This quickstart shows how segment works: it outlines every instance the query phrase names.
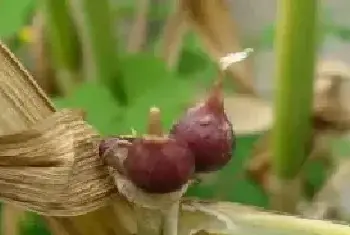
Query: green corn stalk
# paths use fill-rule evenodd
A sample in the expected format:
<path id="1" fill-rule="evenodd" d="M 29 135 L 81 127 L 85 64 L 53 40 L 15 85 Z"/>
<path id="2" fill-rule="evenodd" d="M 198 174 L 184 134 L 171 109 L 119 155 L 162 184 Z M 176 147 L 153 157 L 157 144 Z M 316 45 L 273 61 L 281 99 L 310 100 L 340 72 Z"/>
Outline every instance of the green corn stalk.
<path id="1" fill-rule="evenodd" d="M 313 97 L 313 82 L 317 43 L 318 0 L 280 0 L 278 3 L 277 33 L 276 38 L 277 58 L 275 108 L 276 116 L 273 139 L 273 173 L 271 185 L 273 192 L 279 202 L 275 202 L 277 209 L 292 212 L 295 208 L 296 201 L 299 196 L 297 192 L 300 192 L 300 183 L 297 176 L 306 158 L 306 145 L 311 133 L 311 123 L 310 121 Z"/>

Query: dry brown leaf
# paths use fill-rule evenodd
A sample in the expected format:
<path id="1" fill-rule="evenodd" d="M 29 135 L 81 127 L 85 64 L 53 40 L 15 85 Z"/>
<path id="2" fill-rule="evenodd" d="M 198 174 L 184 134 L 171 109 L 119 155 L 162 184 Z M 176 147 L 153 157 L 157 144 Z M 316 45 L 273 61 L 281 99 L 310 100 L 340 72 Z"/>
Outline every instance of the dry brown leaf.
<path id="1" fill-rule="evenodd" d="M 236 52 L 242 50 L 238 40 L 237 31 L 235 28 L 234 22 L 229 11 L 230 7 L 226 0 L 218 0 L 214 1 L 208 0 L 183 0 L 179 3 L 181 4 L 181 9 L 186 15 L 189 25 L 193 27 L 199 35 L 209 53 L 214 60 L 217 61 L 228 53 Z M 247 66 L 247 61 L 231 65 L 228 70 L 230 74 L 236 83 L 239 91 L 250 94 L 257 95 L 253 85 L 252 75 Z"/>
<path id="2" fill-rule="evenodd" d="M 5 134 L 17 131 L 25 130 L 28 126 L 52 113 L 54 109 L 52 104 L 43 92 L 38 87 L 32 78 L 12 54 L 4 45 L 0 44 L 0 103 L 2 110 L 0 117 L 0 134 Z M 2 221 L 7 223 L 7 227 L 3 227 L 8 231 L 3 231 L 5 235 L 10 230 L 16 230 L 15 226 L 18 226 L 18 221 L 24 217 L 24 212 L 17 208 L 14 208 L 10 205 L 4 205 L 3 212 L 8 213 L 14 212 L 11 218 L 6 218 L 7 221 L 12 219 L 11 223 L 4 221 Z M 39 106 L 44 107 L 38 110 Z M 27 104 L 26 108 L 23 107 Z"/>
<path id="3" fill-rule="evenodd" d="M 1 234 L 6 235 L 20 235 L 20 224 L 25 218 L 25 214 L 21 209 L 8 205 L 6 205 L 1 208 L 1 219 L 2 217 L 1 224 Z"/>
<path id="4" fill-rule="evenodd" d="M 303 209 L 301 213 L 308 218 L 317 219 L 335 219 L 347 221 L 350 221 L 350 205 L 349 200 L 350 190 L 348 182 L 350 175 L 350 162 L 347 158 L 346 160 L 341 161 L 334 173 L 329 179 L 317 195 L 311 204 Z"/>
<path id="5" fill-rule="evenodd" d="M 45 30 L 45 26 L 44 17 L 39 10 L 35 16 L 34 16 L 32 24 L 33 34 L 33 40 L 29 44 L 29 51 L 31 56 L 33 60 L 34 65 L 33 70 L 34 77 L 37 82 L 44 91 L 49 94 L 54 94 L 59 90 L 57 90 L 55 74 L 53 69 L 46 38 Z"/>
<path id="6" fill-rule="evenodd" d="M 38 86 L 33 79 L 8 49 L 2 44 L 0 44 L 0 103 L 2 107 L 2 112 L 0 116 L 0 135 L 3 140 L 5 135 L 22 132 L 53 115 L 55 111 L 54 106 L 44 93 Z M 86 226 L 85 224 L 79 224 L 76 217 L 68 217 L 63 220 L 51 218 L 50 220 L 52 225 L 55 225 L 55 230 L 60 229 L 68 230 L 68 234 L 73 235 L 78 234 L 72 231 L 72 226 L 67 226 L 66 220 L 70 222 L 67 224 L 74 224 L 75 230 L 80 230 Z M 108 216 L 100 210 L 91 213 L 100 218 L 115 218 L 114 225 L 118 225 L 116 223 L 118 219 L 114 215 L 114 213 L 111 209 L 108 213 Z M 24 194 L 14 195 L 10 194 L 1 196 L 9 198 L 13 196 L 16 207 L 18 204 L 27 205 L 25 201 L 17 201 L 19 196 L 25 196 Z M 83 218 L 87 217 L 85 221 L 91 224 L 102 223 L 94 218 L 88 217 L 89 213 L 88 215 L 82 215 Z M 2 167 L 2 174 L 7 167 Z M 1 189 L 1 193 L 6 193 L 6 190 Z M 104 227 L 108 220 L 102 222 Z M 11 191 L 12 190 L 11 187 L 6 187 Z M 58 234 L 64 234 L 64 231 L 63 231 Z M 25 172 L 21 171 L 21 175 Z M 87 138 L 92 138 L 88 136 Z"/>
<path id="7" fill-rule="evenodd" d="M 193 199 L 184 199 L 182 203 L 179 224 L 179 235 L 186 235 L 195 234 L 201 232 L 205 234 L 250 235 L 272 235 L 270 234 L 287 235 L 297 234 L 304 235 L 347 235 L 350 231 L 350 227 L 346 225 L 341 225 L 326 221 L 308 220 L 291 216 L 275 214 L 235 203 L 225 202 L 204 201 Z M 134 218 L 130 207 L 124 207 L 125 210 L 121 210 L 120 213 L 126 214 L 130 215 L 130 222 Z M 135 230 L 129 231 L 130 235 Z"/>
<path id="8" fill-rule="evenodd" d="M 188 26 L 187 26 L 184 12 L 180 10 L 177 4 L 176 7 L 175 12 L 169 15 L 164 27 L 162 35 L 163 41 L 161 55 L 170 69 L 174 69 L 178 64 L 179 59 L 182 47 L 183 38 L 188 30 Z"/>

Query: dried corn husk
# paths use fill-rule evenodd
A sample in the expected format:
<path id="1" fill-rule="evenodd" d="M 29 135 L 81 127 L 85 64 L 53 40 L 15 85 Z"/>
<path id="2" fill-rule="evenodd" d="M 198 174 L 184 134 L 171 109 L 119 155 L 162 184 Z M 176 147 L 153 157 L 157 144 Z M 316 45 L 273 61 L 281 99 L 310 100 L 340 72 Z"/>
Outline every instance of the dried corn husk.
<path id="1" fill-rule="evenodd" d="M 349 203 L 350 190 L 348 182 L 348 178 L 350 177 L 350 160 L 344 160 L 338 163 L 338 169 L 334 173 L 328 180 L 324 186 L 316 196 L 311 204 L 304 206 L 301 210 L 301 214 L 307 218 L 318 219 L 340 219 L 346 221 L 350 221 L 350 201 Z"/>
<path id="2" fill-rule="evenodd" d="M 85 178 L 86 174 L 76 174 L 72 169 L 64 171 L 65 164 L 70 164 L 69 157 L 61 159 L 63 165 L 54 167 L 59 161 L 48 158 L 43 162 L 40 157 L 49 156 L 58 149 L 52 147 L 52 139 L 60 138 L 60 133 L 69 127 L 58 120 L 62 118 L 75 119 L 71 124 L 80 123 L 80 131 L 91 133 L 81 138 L 72 137 L 78 132 L 68 132 L 66 137 L 74 138 L 71 148 L 69 155 L 75 155 L 74 151 L 87 150 L 87 154 L 93 154 L 91 141 L 91 137 L 97 133 L 88 126 L 82 126 L 83 122 L 81 115 L 71 115 L 65 112 L 54 114 L 55 110 L 51 102 L 34 81 L 29 74 L 5 46 L 1 43 L 0 48 L 0 102 L 2 109 L 0 117 L 0 133 L 2 141 L 0 180 L 2 188 L 0 196 L 2 200 L 13 204 L 5 204 L 6 207 L 14 205 L 48 215 L 58 214 L 67 215 L 71 212 L 81 214 L 95 209 L 104 205 L 108 198 L 103 197 L 103 192 L 111 194 L 110 189 L 103 181 L 108 182 L 108 174 L 102 170 L 102 164 L 98 162 L 96 156 L 89 159 L 96 162 L 92 165 L 95 169 L 93 176 L 100 183 L 95 183 L 88 190 L 106 187 L 98 193 L 97 207 L 88 209 L 88 211 L 81 211 L 71 208 L 66 213 L 62 212 L 63 205 L 58 202 L 42 204 L 38 203 L 46 194 L 37 197 L 41 192 L 46 192 L 41 183 L 46 182 L 48 189 L 62 191 L 62 186 L 55 189 L 55 185 L 59 186 L 59 182 L 68 181 L 67 177 L 78 182 L 83 186 L 87 183 Z M 80 221 L 84 218 L 84 223 L 99 224 L 95 217 L 91 222 L 91 215 L 98 215 L 100 218 L 113 218 L 113 210 L 104 213 L 102 209 L 80 216 L 63 219 L 50 219 L 50 224 L 56 228 L 68 229 L 69 234 L 76 234 L 71 231 L 72 226 L 67 226 L 67 220 L 78 229 L 84 228 Z M 13 224 L 9 222 L 10 218 L 6 218 L 7 227 L 3 227 L 3 233 L 15 230 L 8 226 L 17 226 L 17 222 L 25 216 L 16 208 L 13 214 L 17 218 L 12 218 Z M 48 154 L 40 152 L 32 156 L 27 154 L 26 149 L 21 150 L 14 146 L 16 141 L 24 147 L 38 148 L 47 146 L 48 149 L 42 148 L 41 151 L 49 150 Z M 40 128 L 57 130 L 51 138 L 39 132 Z M 46 173 L 56 173 L 66 174 L 61 178 L 52 174 L 53 179 L 61 179 L 51 181 L 42 176 Z M 106 219 L 100 227 L 104 227 L 109 223 Z M 10 213 L 12 208 L 4 208 L 6 213 Z M 117 227 L 117 219 L 110 224 Z M 35 137 L 40 141 L 33 145 Z M 21 133 L 25 141 L 20 142 Z M 57 210 L 60 206 L 62 211 L 57 214 Z M 85 164 L 93 163 L 86 160 Z M 23 175 L 31 176 L 26 179 Z M 78 186 L 73 190 L 79 190 Z M 52 190 L 50 194 L 56 194 Z M 64 138 L 61 143 L 65 143 Z M 14 161 L 17 157 L 18 161 Z M 69 197 L 65 198 L 69 201 Z"/>
<path id="3" fill-rule="evenodd" d="M 317 103 L 316 110 L 318 115 L 323 117 L 324 120 L 335 123 L 336 125 L 333 131 L 328 134 L 327 143 L 323 142 L 323 152 L 327 151 L 328 155 L 332 155 L 331 147 L 332 139 L 348 138 L 350 120 L 349 95 L 350 89 L 349 85 L 350 77 L 350 71 L 348 65 L 340 61 L 325 61 L 319 64 L 319 73 L 324 85 L 316 98 Z M 333 173 L 321 190 L 316 196 L 311 204 L 302 207 L 301 214 L 307 217 L 317 219 L 340 219 L 350 221 L 350 209 L 348 201 L 349 191 L 347 181 L 350 171 L 350 164 L 348 160 L 341 160 L 338 158 L 344 156 L 333 156 L 333 165 L 338 166 L 333 168 Z M 328 87 L 325 85 L 328 78 Z"/>

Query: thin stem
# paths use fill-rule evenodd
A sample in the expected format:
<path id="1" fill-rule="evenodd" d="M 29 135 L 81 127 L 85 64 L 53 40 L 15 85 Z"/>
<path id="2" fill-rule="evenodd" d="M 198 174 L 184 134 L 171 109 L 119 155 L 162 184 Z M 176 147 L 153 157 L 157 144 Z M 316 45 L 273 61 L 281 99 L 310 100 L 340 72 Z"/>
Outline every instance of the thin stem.
<path id="1" fill-rule="evenodd" d="M 277 64 L 275 106 L 276 104 L 276 118 L 273 139 L 273 159 L 272 170 L 278 179 L 283 180 L 291 180 L 295 178 L 306 158 L 305 149 L 307 141 L 311 133 L 311 112 L 313 96 L 313 82 L 316 53 L 316 36 L 318 4 L 318 0 L 279 0 L 277 43 Z"/>
<path id="2" fill-rule="evenodd" d="M 147 22 L 148 24 L 148 18 L 149 10 L 151 6 L 151 4 L 150 0 L 140 0 L 136 6 L 137 9 L 136 9 L 134 21 L 132 24 L 130 32 L 128 41 L 127 50 L 130 53 L 136 53 L 142 51 L 142 50 L 145 45 L 147 41 L 148 27 Z"/>
<path id="3" fill-rule="evenodd" d="M 163 224 L 163 235 L 178 235 L 178 221 L 180 205 L 180 201 L 176 202 L 164 213 Z"/>
<path id="4" fill-rule="evenodd" d="M 52 62 L 52 58 L 47 58 L 49 54 L 49 43 L 47 39 L 47 36 L 45 32 L 46 24 L 41 10 L 39 9 L 33 18 L 32 22 L 32 26 L 33 34 L 35 35 L 31 42 L 30 47 L 30 53 L 34 62 L 33 73 L 34 78 L 45 92 L 50 95 L 57 95 L 58 89 L 56 80 L 57 80 L 55 72 L 53 68 Z"/>
<path id="5" fill-rule="evenodd" d="M 137 224 L 137 235 L 178 235 L 178 223 L 179 209 L 180 201 L 177 201 L 169 207 L 163 210 L 146 208 L 139 206 L 135 206 L 135 212 Z"/>
<path id="6" fill-rule="evenodd" d="M 156 107 L 152 107 L 149 112 L 148 129 L 148 133 L 149 135 L 162 136 L 163 132 L 162 129 L 161 116 L 160 109 Z"/>
<path id="7" fill-rule="evenodd" d="M 162 235 L 162 227 L 163 215 L 160 211 L 142 207 L 140 206 L 135 206 L 134 210 L 135 210 L 136 221 L 137 225 L 137 235 Z"/>
<path id="8" fill-rule="evenodd" d="M 45 1 L 42 1 L 45 11 L 46 29 L 49 37 L 53 60 L 58 73 L 58 84 L 63 95 L 69 94 L 79 80 L 80 60 L 80 44 L 77 39 L 77 35 L 65 0 L 60 1 L 52 0 Z"/>
<path id="9" fill-rule="evenodd" d="M 223 111 L 224 106 L 223 101 L 223 82 L 224 72 L 220 70 L 219 69 L 219 73 L 218 77 L 214 83 L 214 84 L 210 92 L 210 94 L 207 100 L 207 107 L 209 107 L 214 111 Z"/>
<path id="10" fill-rule="evenodd" d="M 183 41 L 183 38 L 189 30 L 188 26 L 186 23 L 185 13 L 179 8 L 177 3 L 175 7 L 175 12 L 170 14 L 164 26 L 162 36 L 163 38 L 161 55 L 166 62 L 169 69 L 173 70 L 173 69 L 177 68 L 179 59 L 180 58 Z"/>
<path id="11" fill-rule="evenodd" d="M 122 105 L 126 105 L 128 102 L 127 96 L 121 74 L 118 65 L 118 60 L 117 56 L 115 34 L 112 25 L 112 21 L 111 12 L 108 0 L 90 1 L 92 0 L 72 0 L 71 5 L 73 13 L 75 16 L 75 20 L 80 32 L 80 36 L 84 44 L 84 52 L 91 58 L 86 58 L 89 60 L 90 64 L 85 67 L 90 71 L 86 74 L 90 76 L 95 80 L 98 79 L 109 88 L 117 100 Z"/>
<path id="12" fill-rule="evenodd" d="M 20 234 L 20 225 L 21 219 L 22 221 L 24 217 L 26 212 L 22 210 L 11 205 L 5 204 L 2 208 L 1 214 L 2 220 L 1 219 L 2 224 L 1 229 L 1 234 L 8 235 L 13 235 Z"/>

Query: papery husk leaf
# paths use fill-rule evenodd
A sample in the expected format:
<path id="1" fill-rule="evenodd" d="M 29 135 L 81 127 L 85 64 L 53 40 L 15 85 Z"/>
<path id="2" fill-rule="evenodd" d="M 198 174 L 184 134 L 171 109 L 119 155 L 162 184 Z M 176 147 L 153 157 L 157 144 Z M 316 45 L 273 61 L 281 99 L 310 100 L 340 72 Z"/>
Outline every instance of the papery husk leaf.
<path id="1" fill-rule="evenodd" d="M 23 67 L 17 60 L 8 50 L 8 49 L 0 43 L 0 103 L 2 110 L 0 117 L 0 134 L 4 134 L 24 130 L 30 125 L 52 113 L 54 109 L 52 104 L 43 92 L 39 88 L 31 77 Z M 8 235 L 10 231 L 17 231 L 18 223 L 20 219 L 25 217 L 24 212 L 17 208 L 12 208 L 12 205 L 5 204 L 2 212 L 4 217 L 2 223 L 7 225 L 2 227 L 2 234 Z M 26 108 L 23 107 L 23 104 L 28 104 Z M 42 107 L 39 111 L 38 107 Z M 10 217 L 7 215 L 11 214 Z"/>
<path id="2" fill-rule="evenodd" d="M 235 28 L 234 22 L 231 16 L 229 2 L 225 0 L 218 0 L 214 1 L 210 0 L 183 0 L 179 3 L 181 4 L 181 9 L 186 15 L 189 25 L 193 27 L 199 35 L 205 46 L 210 56 L 212 57 L 214 61 L 218 61 L 221 57 L 225 56 L 229 53 L 237 52 L 242 50 L 238 40 L 237 31 Z M 247 61 L 231 65 L 228 69 L 229 72 L 235 80 L 238 90 L 238 91 L 255 95 L 256 93 L 253 84 L 252 75 L 247 66 Z"/>
<path id="3" fill-rule="evenodd" d="M 0 117 L 0 135 L 2 139 L 6 139 L 5 136 L 26 131 L 35 124 L 39 123 L 54 114 L 55 109 L 52 103 L 45 94 L 38 86 L 29 74 L 7 48 L 2 44 L 0 44 L 0 103 L 2 110 Z M 102 208 L 87 214 L 75 217 L 68 217 L 62 218 L 54 217 L 50 218 L 46 217 L 50 222 L 49 225 L 53 227 L 55 231 L 60 230 L 59 234 L 66 234 L 73 235 L 80 234 L 75 231 L 86 228 L 86 223 L 92 226 L 96 225 L 101 227 L 114 228 L 118 229 L 118 225 L 117 220 L 112 221 L 108 218 L 115 218 L 113 209 L 106 211 Z M 15 208 L 16 212 L 16 216 L 11 216 L 13 221 L 12 226 L 18 226 L 18 221 L 25 217 L 24 213 L 21 209 Z M 16 195 L 9 201 L 11 194 L 6 195 L 1 194 L 7 198 L 6 201 L 16 202 L 13 204 L 5 204 L 4 207 L 11 207 L 19 203 L 24 206 L 29 202 L 19 201 L 15 201 L 19 199 Z M 2 166 L 2 170 L 12 170 L 16 171 L 16 168 L 6 168 L 6 166 Z M 91 140 L 91 136 L 87 136 L 87 143 Z M 4 211 L 8 213 L 11 208 L 6 208 Z M 16 228 L 7 228 L 7 232 Z M 24 173 L 25 167 L 22 167 L 22 172 L 20 174 Z M 6 190 L 0 189 L 2 193 L 6 193 Z M 9 223 L 9 217 L 4 222 Z M 18 165 L 21 162 L 13 162 Z M 19 172 L 21 168 L 17 168 Z M 9 186 L 7 190 L 11 190 Z M 4 230 L 2 234 L 6 234 Z"/>
<path id="4" fill-rule="evenodd" d="M 265 212 L 256 208 L 241 205 L 236 203 L 224 202 L 203 201 L 194 199 L 185 199 L 182 201 L 179 221 L 179 235 L 200 234 L 200 230 L 205 234 L 219 234 L 242 235 L 291 235 L 295 234 L 306 235 L 343 235 L 350 233 L 350 227 L 347 225 L 338 224 L 329 221 L 311 220 L 300 218 L 293 216 L 275 214 L 270 212 Z M 129 234 L 135 233 L 136 229 L 132 227 L 135 226 L 135 218 L 132 214 L 131 208 L 120 203 L 122 209 L 118 212 L 129 218 L 124 221 L 130 221 L 127 225 L 130 229 Z"/>
<path id="5" fill-rule="evenodd" d="M 350 69 L 348 65 L 341 61 L 326 60 L 319 62 L 317 70 L 317 79 L 315 79 L 315 86 L 314 111 L 315 115 L 321 116 L 325 120 L 334 123 L 338 130 L 344 131 L 349 130 L 350 126 L 350 109 L 348 103 L 348 95 L 350 92 L 349 83 L 350 85 Z"/>
<path id="6" fill-rule="evenodd" d="M 338 162 L 338 167 L 335 171 L 333 175 L 328 179 L 326 183 L 317 195 L 309 206 L 304 207 L 301 213 L 305 216 L 309 218 L 318 219 L 336 219 L 346 221 L 350 221 L 350 204 L 349 200 L 350 194 L 350 188 L 348 182 L 350 175 L 350 162 L 347 158 Z"/>
<path id="7" fill-rule="evenodd" d="M 270 129 L 274 121 L 272 105 L 265 101 L 256 97 L 248 95 L 232 95 L 224 98 L 225 111 L 230 121 L 232 122 L 234 131 L 238 135 L 243 135 L 260 133 Z"/>
<path id="8" fill-rule="evenodd" d="M 340 77 L 345 80 L 350 80 L 350 69 L 348 65 L 344 62 L 339 60 L 323 60 L 318 63 L 317 74 L 317 76 L 321 78 L 323 77 L 327 77 L 332 79 L 332 77 Z"/>
<path id="9" fill-rule="evenodd" d="M 2 209 L 1 210 L 1 219 L 2 217 L 1 224 L 1 234 L 6 235 L 19 235 L 21 231 L 20 229 L 20 225 L 23 220 L 25 220 L 26 213 L 24 213 L 21 209 L 8 205 L 3 205 Z"/>

